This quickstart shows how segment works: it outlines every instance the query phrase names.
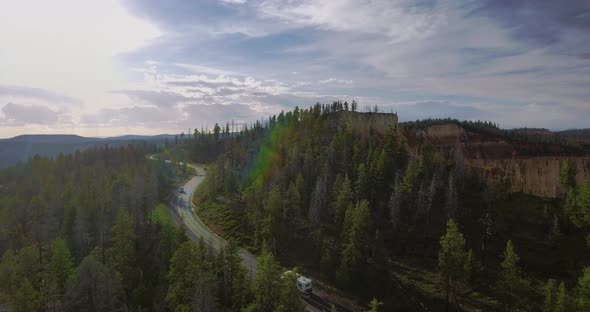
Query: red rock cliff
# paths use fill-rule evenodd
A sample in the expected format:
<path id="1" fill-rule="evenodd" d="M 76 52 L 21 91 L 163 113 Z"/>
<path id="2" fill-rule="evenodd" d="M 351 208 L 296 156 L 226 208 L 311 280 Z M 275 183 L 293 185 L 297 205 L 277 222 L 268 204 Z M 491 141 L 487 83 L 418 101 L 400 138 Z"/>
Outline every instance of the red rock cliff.
<path id="1" fill-rule="evenodd" d="M 578 184 L 590 183 L 590 156 L 580 157 L 560 157 L 550 156 L 530 157 L 518 156 L 515 146 L 511 143 L 501 138 L 489 136 L 467 130 L 453 123 L 428 127 L 424 130 L 419 130 L 415 133 L 406 133 L 410 142 L 418 138 L 422 138 L 429 142 L 440 150 L 460 149 L 464 157 L 464 163 L 468 170 L 479 175 L 485 183 L 493 184 L 503 181 L 509 182 L 512 191 L 543 197 L 554 198 L 560 194 L 559 186 L 559 175 L 562 164 L 568 159 L 574 164 L 577 170 L 576 180 Z"/>
<path id="2" fill-rule="evenodd" d="M 520 192 L 541 197 L 554 198 L 560 194 L 559 183 L 559 176 L 562 164 L 568 159 L 573 163 L 577 170 L 576 181 L 579 184 L 590 183 L 590 157 L 531 157 L 529 158 L 499 159 L 466 159 L 465 164 L 468 169 L 476 173 L 487 183 L 498 183 L 505 179 L 510 185 L 512 192 Z"/>

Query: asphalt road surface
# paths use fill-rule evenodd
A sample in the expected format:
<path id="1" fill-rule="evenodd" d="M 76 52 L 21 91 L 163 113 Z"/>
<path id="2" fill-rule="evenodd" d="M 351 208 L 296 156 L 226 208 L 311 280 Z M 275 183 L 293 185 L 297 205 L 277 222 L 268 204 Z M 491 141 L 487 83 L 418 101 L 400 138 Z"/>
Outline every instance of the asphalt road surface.
<path id="1" fill-rule="evenodd" d="M 193 210 L 194 206 L 191 199 L 198 186 L 204 179 L 206 172 L 204 166 L 195 164 L 188 163 L 187 166 L 193 168 L 196 174 L 182 186 L 183 192 L 180 192 L 180 188 L 176 190 L 172 200 L 169 204 L 171 209 L 176 217 L 180 219 L 186 227 L 189 237 L 194 240 L 198 240 L 203 239 L 211 249 L 216 254 L 225 247 L 226 241 L 208 228 L 199 218 Z M 243 263 L 249 271 L 250 278 L 254 276 L 256 272 L 256 257 L 246 250 L 241 247 L 239 251 Z M 157 160 L 154 154 L 147 157 L 152 160 Z M 171 161 L 165 159 L 165 162 L 170 163 Z"/>
<path id="2" fill-rule="evenodd" d="M 183 222 L 188 232 L 189 237 L 194 240 L 198 240 L 202 237 L 213 252 L 217 253 L 224 248 L 226 241 L 212 231 L 199 219 L 194 210 L 195 207 L 192 203 L 192 197 L 198 186 L 204 179 L 206 172 L 204 166 L 193 164 L 186 164 L 195 170 L 197 176 L 194 176 L 182 186 L 184 192 L 180 192 L 180 188 L 176 190 L 172 200 L 169 205 L 175 216 Z M 312 312 L 331 311 L 332 305 L 340 312 L 355 312 L 335 302 L 320 297 L 314 294 L 308 296 L 302 296 L 302 299 L 306 306 L 307 311 Z M 256 270 L 256 257 L 246 250 L 240 247 L 239 253 L 242 259 L 242 263 L 248 270 L 250 278 L 254 277 Z M 150 155 L 149 159 L 156 160 L 155 155 Z"/>
<path id="3" fill-rule="evenodd" d="M 179 216 L 193 237 L 199 239 L 202 237 L 207 244 L 217 253 L 224 248 L 226 242 L 224 239 L 213 232 L 200 220 L 193 210 L 194 206 L 191 200 L 192 196 L 199 184 L 203 181 L 205 173 L 204 167 L 193 164 L 188 164 L 188 166 L 194 169 L 197 175 L 193 177 L 183 185 L 184 192 L 180 193 L 178 189 L 175 198 L 175 202 L 171 203 L 175 211 Z M 249 271 L 250 276 L 254 276 L 256 272 L 256 257 L 246 250 L 241 247 L 239 251 L 243 263 Z"/>

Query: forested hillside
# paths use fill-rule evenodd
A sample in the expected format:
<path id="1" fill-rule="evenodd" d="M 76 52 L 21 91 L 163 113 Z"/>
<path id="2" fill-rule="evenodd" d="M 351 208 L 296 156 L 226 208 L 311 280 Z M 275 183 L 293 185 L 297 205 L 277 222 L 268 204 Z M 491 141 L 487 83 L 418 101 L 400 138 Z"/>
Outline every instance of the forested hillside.
<path id="1" fill-rule="evenodd" d="M 196 243 L 187 239 L 182 228 L 173 223 L 166 203 L 176 182 L 183 178 L 181 168 L 163 161 L 148 160 L 144 150 L 132 146 L 117 148 L 97 148 L 51 159 L 36 156 L 26 164 L 0 170 L 0 308 L 13 312 L 63 311 L 241 311 L 247 307 L 250 311 L 303 311 L 296 293 L 294 276 L 281 276 L 282 270 L 269 251 L 260 253 L 258 273 L 250 283 L 243 268 L 236 244 L 230 242 L 220 255 L 213 254 L 203 241 Z M 267 291 L 268 285 L 272 285 L 272 292 Z"/>
<path id="2" fill-rule="evenodd" d="M 268 244 L 284 265 L 300 265 L 307 274 L 331 283 L 360 302 L 366 302 L 374 295 L 384 302 L 384 311 L 403 311 L 442 310 L 448 304 L 457 309 L 470 310 L 541 310 L 545 304 L 556 309 L 587 309 L 588 280 L 590 260 L 586 238 L 590 218 L 589 186 L 572 184 L 571 172 L 565 172 L 561 187 L 569 193 L 568 198 L 546 199 L 510 193 L 506 184 L 484 185 L 465 170 L 463 154 L 453 149 L 438 149 L 423 138 L 414 136 L 408 139 L 404 134 L 412 127 L 421 127 L 421 123 L 405 124 L 403 130 L 397 127 L 397 115 L 372 112 L 356 113 L 356 104 L 336 102 L 330 105 L 318 104 L 308 109 L 296 109 L 244 127 L 239 133 L 230 133 L 229 127 L 215 126 L 213 133 L 196 131 L 186 142 L 184 149 L 195 162 L 211 162 L 205 184 L 198 190 L 194 200 L 200 216 L 221 234 L 238 240 L 242 244 L 255 251 Z M 491 123 L 463 123 L 468 127 L 484 129 L 520 141 L 518 132 L 503 132 Z M 548 280 L 564 283 L 555 292 Z M 548 285 L 547 297 L 543 293 L 544 284 Z"/>

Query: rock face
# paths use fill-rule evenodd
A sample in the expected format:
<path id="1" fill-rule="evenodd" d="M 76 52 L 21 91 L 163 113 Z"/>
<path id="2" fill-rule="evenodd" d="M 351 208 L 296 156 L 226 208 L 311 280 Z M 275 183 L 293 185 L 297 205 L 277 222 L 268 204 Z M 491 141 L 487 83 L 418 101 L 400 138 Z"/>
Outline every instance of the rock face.
<path id="1" fill-rule="evenodd" d="M 515 153 L 514 147 L 509 143 L 499 138 L 487 136 L 473 131 L 468 131 L 453 123 L 448 124 L 431 126 L 417 133 L 415 135 L 426 139 L 433 145 L 442 150 L 455 150 L 460 149 L 465 157 L 471 159 L 499 159 L 512 157 Z"/>
<path id="2" fill-rule="evenodd" d="M 518 156 L 517 149 L 513 144 L 501 138 L 490 136 L 467 130 L 453 123 L 431 126 L 410 135 L 423 138 L 442 151 L 455 150 L 460 150 L 464 159 L 464 164 L 467 170 L 477 174 L 486 184 L 492 184 L 504 182 L 509 183 L 512 192 L 520 192 L 541 197 L 554 198 L 560 195 L 559 182 L 559 175 L 562 164 L 568 159 L 573 163 L 577 170 L 576 180 L 578 184 L 590 183 L 590 156 L 578 157 L 545 156 L 533 157 Z"/>
<path id="3" fill-rule="evenodd" d="M 384 132 L 389 129 L 397 129 L 398 119 L 397 114 L 391 113 L 360 112 L 344 111 L 339 111 L 335 117 L 336 117 L 339 123 L 344 123 L 348 128 L 363 132 L 368 132 L 371 128 L 380 132 Z"/>
<path id="4" fill-rule="evenodd" d="M 541 197 L 554 198 L 561 194 L 559 187 L 559 176 L 561 168 L 566 160 L 570 160 L 577 170 L 576 181 L 578 185 L 590 183 L 590 157 L 532 157 L 528 158 L 500 159 L 466 159 L 465 164 L 469 170 L 478 174 L 485 183 L 489 184 L 500 183 L 504 181 L 509 183 L 512 192 L 520 192 Z"/>

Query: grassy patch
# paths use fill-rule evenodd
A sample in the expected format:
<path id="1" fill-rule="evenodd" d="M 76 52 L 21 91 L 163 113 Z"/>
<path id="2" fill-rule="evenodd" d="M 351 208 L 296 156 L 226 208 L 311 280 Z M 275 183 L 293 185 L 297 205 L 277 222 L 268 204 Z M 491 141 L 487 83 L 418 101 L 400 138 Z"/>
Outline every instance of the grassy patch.
<path id="1" fill-rule="evenodd" d="M 196 208 L 196 212 L 201 220 L 215 233 L 226 239 L 235 239 L 239 244 L 243 244 L 247 240 L 240 230 L 240 216 L 235 208 L 235 202 L 230 198 L 222 196 L 211 198 L 209 190 L 209 176 L 206 176 L 205 179 L 199 186 L 195 192 L 192 200 Z"/>
<path id="2" fill-rule="evenodd" d="M 445 289 L 438 273 L 429 268 L 437 266 L 435 265 L 428 268 L 417 264 L 410 260 L 405 260 L 401 261 L 392 261 L 390 270 L 393 278 L 400 283 L 400 288 L 404 289 L 409 293 L 416 293 L 423 298 L 430 298 L 431 301 L 438 302 L 438 305 L 444 303 L 445 297 Z M 487 311 L 492 310 L 496 302 L 493 298 L 463 283 L 459 283 L 457 287 L 458 301 L 463 311 Z"/>
<path id="3" fill-rule="evenodd" d="M 169 225 L 173 224 L 170 214 L 168 210 L 170 210 L 163 204 L 161 203 L 157 205 L 152 214 L 153 221 L 158 224 L 163 225 Z"/>
<path id="4" fill-rule="evenodd" d="M 239 228 L 240 224 L 237 221 L 232 210 L 226 206 L 216 202 L 205 202 L 197 206 L 197 212 L 199 216 L 214 232 L 227 239 L 235 239 L 239 241 L 242 241 L 242 236 L 239 232 Z"/>

